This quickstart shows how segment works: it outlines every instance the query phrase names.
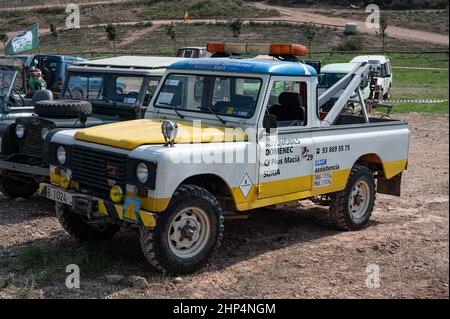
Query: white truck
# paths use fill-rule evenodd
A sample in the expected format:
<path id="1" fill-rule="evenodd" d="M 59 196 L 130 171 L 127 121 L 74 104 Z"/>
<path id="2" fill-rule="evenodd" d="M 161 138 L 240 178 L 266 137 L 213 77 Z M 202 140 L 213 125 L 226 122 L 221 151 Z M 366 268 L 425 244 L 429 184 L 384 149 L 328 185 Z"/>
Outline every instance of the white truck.
<path id="1" fill-rule="evenodd" d="M 200 268 L 219 246 L 224 230 L 224 215 L 247 215 L 251 210 L 262 207 L 282 208 L 304 199 L 313 199 L 329 206 L 330 215 L 338 227 L 345 230 L 359 230 L 367 224 L 374 206 L 376 192 L 400 196 L 401 174 L 407 168 L 410 131 L 406 122 L 368 117 L 366 110 L 362 116 L 344 115 L 342 110 L 356 90 L 364 109 L 359 83 L 367 76 L 369 66 L 363 65 L 343 78 L 318 98 L 318 81 L 316 69 L 300 62 L 219 58 L 214 59 L 188 59 L 174 63 L 167 69 L 148 108 L 144 119 L 106 125 L 74 131 L 68 130 L 59 132 L 52 137 L 50 145 L 51 182 L 39 185 L 42 195 L 56 202 L 56 211 L 61 224 L 73 237 L 83 240 L 107 239 L 124 226 L 139 226 L 141 247 L 149 263 L 156 268 L 174 274 L 190 273 Z M 270 54 L 284 60 L 297 54 L 304 54 L 304 47 L 292 44 L 254 45 L 208 44 L 209 51 L 231 52 L 237 50 Z M 320 120 L 318 109 L 343 88 L 343 92 L 331 110 Z"/>
<path id="2" fill-rule="evenodd" d="M 393 75 L 391 63 L 387 56 L 379 55 L 366 55 L 364 56 L 358 56 L 352 59 L 350 62 L 359 63 L 365 63 L 369 64 L 370 71 L 373 72 L 371 87 L 373 94 L 372 98 L 377 101 L 389 99 L 390 90 L 392 86 L 393 79 Z"/>

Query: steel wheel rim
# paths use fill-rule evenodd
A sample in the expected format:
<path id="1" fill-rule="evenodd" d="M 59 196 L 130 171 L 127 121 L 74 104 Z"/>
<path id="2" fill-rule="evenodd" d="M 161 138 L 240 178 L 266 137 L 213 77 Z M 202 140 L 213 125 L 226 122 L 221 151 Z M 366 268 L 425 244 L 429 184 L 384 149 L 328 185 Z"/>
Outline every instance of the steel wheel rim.
<path id="1" fill-rule="evenodd" d="M 350 193 L 348 200 L 348 207 L 349 211 L 353 217 L 353 218 L 357 219 L 361 219 L 366 214 L 369 207 L 371 194 L 370 187 L 367 181 L 363 180 L 358 180 L 354 185 Z"/>
<path id="2" fill-rule="evenodd" d="M 211 226 L 208 216 L 204 210 L 197 207 L 187 207 L 177 213 L 170 223 L 168 234 L 168 240 L 170 249 L 177 257 L 186 259 L 194 257 L 200 253 L 206 245 L 209 239 Z"/>

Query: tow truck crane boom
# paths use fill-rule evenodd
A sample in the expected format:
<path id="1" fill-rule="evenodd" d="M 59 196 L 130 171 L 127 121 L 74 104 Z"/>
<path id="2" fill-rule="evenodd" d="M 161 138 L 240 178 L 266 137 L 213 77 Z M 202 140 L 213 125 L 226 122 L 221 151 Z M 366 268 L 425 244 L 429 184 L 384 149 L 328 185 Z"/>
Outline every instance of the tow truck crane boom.
<path id="1" fill-rule="evenodd" d="M 363 111 L 366 122 L 369 122 L 368 114 L 365 103 L 362 97 L 361 89 L 360 89 L 362 81 L 367 81 L 369 72 L 369 65 L 366 63 L 361 63 L 355 67 L 355 69 L 344 77 L 321 95 L 318 100 L 318 106 L 319 108 L 326 103 L 343 89 L 345 89 L 328 113 L 322 122 L 322 127 L 333 125 L 350 99 L 354 94 L 356 92 Z"/>

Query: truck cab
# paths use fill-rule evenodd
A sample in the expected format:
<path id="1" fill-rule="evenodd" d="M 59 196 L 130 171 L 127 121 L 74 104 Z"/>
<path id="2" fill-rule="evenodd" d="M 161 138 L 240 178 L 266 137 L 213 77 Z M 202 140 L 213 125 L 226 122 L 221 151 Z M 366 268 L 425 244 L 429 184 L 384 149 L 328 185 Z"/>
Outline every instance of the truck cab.
<path id="1" fill-rule="evenodd" d="M 47 88 L 52 92 L 55 98 L 59 98 L 62 91 L 68 67 L 74 64 L 87 61 L 86 59 L 76 56 L 54 55 L 36 54 L 29 63 L 29 66 L 32 67 L 34 66 L 42 71 L 42 75 L 47 84 Z"/>
<path id="2" fill-rule="evenodd" d="M 206 58 L 211 57 L 212 53 L 208 52 L 206 47 L 183 47 L 179 49 L 178 50 L 176 56 L 180 58 Z"/>
<path id="3" fill-rule="evenodd" d="M 38 101 L 30 113 L 19 116 L 8 122 L 4 122 L 0 133 L 0 191 L 5 195 L 11 198 L 21 197 L 25 198 L 34 194 L 38 187 L 38 182 L 47 180 L 49 176 L 48 161 L 48 145 L 45 141 L 58 131 L 68 129 L 84 128 L 122 121 L 143 118 L 146 108 L 167 66 L 180 59 L 163 57 L 123 57 L 87 61 L 68 67 L 67 78 L 59 100 Z"/>
<path id="4" fill-rule="evenodd" d="M 208 44 L 209 52 L 232 53 L 238 52 L 273 55 L 278 60 L 220 58 L 214 59 L 189 59 L 176 62 L 169 67 L 160 82 L 143 119 L 72 131 L 60 131 L 52 137 L 49 150 L 51 177 L 50 183 L 41 183 L 40 194 L 54 201 L 58 218 L 65 229 L 75 238 L 96 240 L 109 238 L 122 227 L 139 227 L 142 251 L 153 268 L 176 274 L 192 273 L 204 265 L 220 244 L 223 233 L 223 216 L 246 216 L 255 209 L 262 207 L 278 209 L 298 204 L 299 200 L 312 199 L 330 207 L 330 215 L 337 227 L 346 230 L 359 230 L 367 225 L 373 209 L 377 190 L 385 194 L 400 195 L 401 175 L 407 165 L 409 130 L 406 122 L 368 117 L 360 89 L 361 81 L 368 76 L 368 65 L 362 64 L 318 97 L 318 74 L 314 68 L 294 58 L 306 54 L 306 48 L 297 44 Z M 364 111 L 362 116 L 343 114 L 344 107 L 356 90 Z M 331 109 L 322 119 L 318 109 L 344 87 L 344 91 Z"/>
<path id="5" fill-rule="evenodd" d="M 366 56 L 358 56 L 352 59 L 350 62 L 361 63 L 367 63 L 370 65 L 370 69 L 373 75 L 372 78 L 372 83 L 371 83 L 373 94 L 372 98 L 377 101 L 382 100 L 388 100 L 389 98 L 390 90 L 392 86 L 393 78 L 392 66 L 390 60 L 387 56 L 379 55 L 368 55 Z"/>

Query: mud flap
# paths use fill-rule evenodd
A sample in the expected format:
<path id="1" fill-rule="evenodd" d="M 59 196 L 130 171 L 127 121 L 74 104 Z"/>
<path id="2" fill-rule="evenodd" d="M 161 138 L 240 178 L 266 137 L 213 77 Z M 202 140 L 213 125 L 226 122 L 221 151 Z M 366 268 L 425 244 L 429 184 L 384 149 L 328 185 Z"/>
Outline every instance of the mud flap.
<path id="1" fill-rule="evenodd" d="M 380 177 L 377 179 L 377 192 L 379 193 L 396 196 L 400 196 L 401 194 L 401 183 L 402 173 L 401 173 L 389 179 L 388 179 Z"/>

